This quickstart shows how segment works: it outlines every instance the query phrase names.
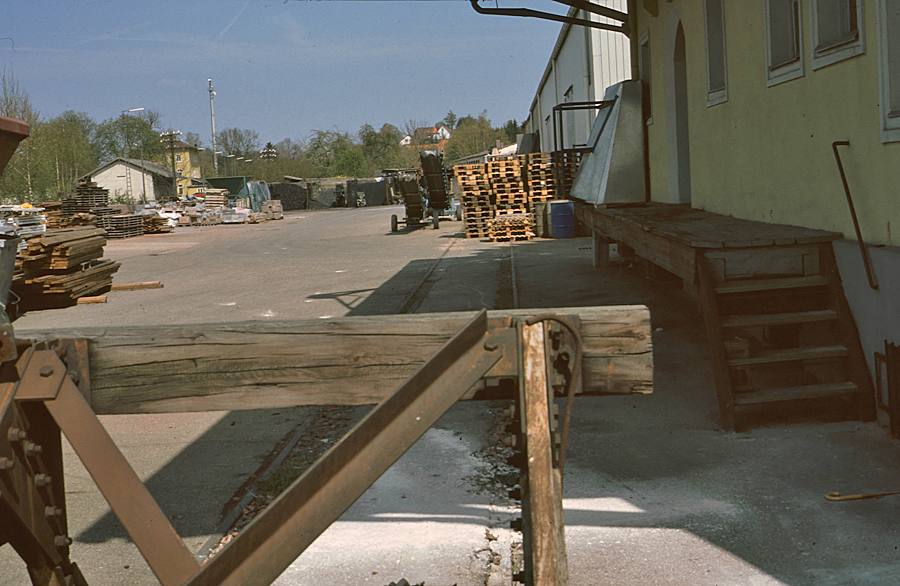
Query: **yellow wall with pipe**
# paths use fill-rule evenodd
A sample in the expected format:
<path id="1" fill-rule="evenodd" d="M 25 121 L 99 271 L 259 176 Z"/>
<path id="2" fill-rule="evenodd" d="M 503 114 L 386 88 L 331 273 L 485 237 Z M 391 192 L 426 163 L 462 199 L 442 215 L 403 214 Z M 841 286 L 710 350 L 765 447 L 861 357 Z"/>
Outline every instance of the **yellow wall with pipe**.
<path id="1" fill-rule="evenodd" d="M 768 88 L 766 78 L 765 2 L 724 1 L 728 101 L 707 107 L 706 51 L 703 3 L 684 0 L 657 3 L 659 15 L 653 16 L 639 2 L 638 39 L 650 31 L 652 123 L 648 127 L 651 196 L 654 201 L 669 202 L 669 165 L 667 119 L 667 40 L 675 12 L 684 26 L 687 63 L 688 105 L 692 206 L 736 217 L 843 232 L 848 239 L 856 237 L 831 145 L 834 140 L 850 140 L 851 147 L 839 147 L 865 242 L 895 246 L 900 238 L 900 215 L 896 192 L 900 189 L 900 143 L 882 144 L 880 131 L 877 2 L 865 1 L 862 29 L 865 53 L 813 71 L 810 0 L 801 0 L 801 36 L 804 76 Z"/>

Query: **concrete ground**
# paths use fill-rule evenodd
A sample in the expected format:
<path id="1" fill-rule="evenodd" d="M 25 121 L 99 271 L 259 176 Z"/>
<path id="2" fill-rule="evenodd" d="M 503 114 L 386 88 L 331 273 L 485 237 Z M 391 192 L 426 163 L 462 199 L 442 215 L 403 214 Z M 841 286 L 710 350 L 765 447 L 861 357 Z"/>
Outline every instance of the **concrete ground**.
<path id="1" fill-rule="evenodd" d="M 897 516 L 900 497 L 832 503 L 823 499 L 827 492 L 857 493 L 899 490 L 900 447 L 879 424 L 855 422 L 780 425 L 727 434 L 718 429 L 715 393 L 701 320 L 692 297 L 684 290 L 646 280 L 640 270 L 617 265 L 594 271 L 588 238 L 497 244 L 459 238 L 459 223 L 390 235 L 388 217 L 399 208 L 365 208 L 289 215 L 285 221 L 253 226 L 177 230 L 175 234 L 109 243 L 108 256 L 124 261 L 116 282 L 163 280 L 166 289 L 110 294 L 108 304 L 34 313 L 15 322 L 16 330 L 105 324 L 132 325 L 461 310 L 483 307 L 540 307 L 643 303 L 650 308 L 654 332 L 654 393 L 650 395 L 577 399 L 567 461 L 564 502 L 571 585 L 881 585 L 899 582 Z M 491 546 L 508 544 L 511 533 L 502 528 L 509 512 L 473 487 L 472 476 L 483 464 L 475 453 L 486 444 L 490 422 L 485 404 L 459 404 L 282 575 L 277 584 L 303 586 L 365 584 L 381 586 L 403 578 L 433 586 L 486 584 Z M 105 423 L 193 550 L 214 533 L 223 509 L 249 474 L 262 465 L 267 451 L 307 414 L 304 409 L 180 415 L 103 417 Z M 153 584 L 152 577 L 72 457 L 66 458 L 73 555 L 92 584 Z M 0 548 L 0 584 L 27 584 L 21 565 L 9 547 Z"/>

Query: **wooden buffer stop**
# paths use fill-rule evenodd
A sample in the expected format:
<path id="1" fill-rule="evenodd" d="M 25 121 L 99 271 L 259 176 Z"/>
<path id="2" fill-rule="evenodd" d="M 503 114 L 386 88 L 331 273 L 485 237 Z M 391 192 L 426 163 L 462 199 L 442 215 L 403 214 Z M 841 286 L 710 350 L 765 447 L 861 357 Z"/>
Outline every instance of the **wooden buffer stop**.
<path id="1" fill-rule="evenodd" d="M 0 544 L 10 543 L 26 564 L 34 586 L 87 584 L 76 563 L 70 559 L 61 442 L 63 432 L 160 582 L 166 586 L 264 585 L 272 582 L 458 400 L 507 399 L 513 402 L 520 477 L 524 566 L 513 579 L 528 586 L 565 586 L 568 582 L 561 490 L 568 421 L 575 396 L 651 392 L 652 360 L 649 313 L 643 305 L 339 318 L 308 321 L 29 332 L 26 340 L 14 341 L 0 372 Z M 200 566 L 97 419 L 98 414 L 176 412 L 342 404 L 376 404 L 366 417 L 283 493 L 216 556 Z M 566 396 L 566 412 L 557 432 L 554 397 Z"/>

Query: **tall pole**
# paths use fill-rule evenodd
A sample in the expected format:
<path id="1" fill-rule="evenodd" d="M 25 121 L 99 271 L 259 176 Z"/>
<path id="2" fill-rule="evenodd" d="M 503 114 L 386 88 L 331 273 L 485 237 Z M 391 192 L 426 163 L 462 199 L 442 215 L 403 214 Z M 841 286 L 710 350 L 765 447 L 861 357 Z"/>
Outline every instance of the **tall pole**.
<path id="1" fill-rule="evenodd" d="M 181 131 L 169 131 L 161 135 L 161 141 L 168 141 L 169 145 L 171 161 L 171 166 L 173 177 L 173 195 L 175 200 L 178 200 L 177 183 L 178 178 L 175 163 L 174 143 L 176 139 L 176 137 L 181 135 Z"/>
<path id="2" fill-rule="evenodd" d="M 143 111 L 144 107 L 141 107 L 122 111 L 122 115 L 124 130 L 124 140 L 125 142 L 124 157 L 128 159 L 130 152 L 130 146 L 128 140 L 128 113 Z M 131 191 L 130 168 L 127 162 L 125 166 L 126 180 L 126 189 L 128 198 L 133 200 L 133 195 Z M 143 175 L 143 161 L 142 163 L 142 177 Z"/>
<path id="3" fill-rule="evenodd" d="M 213 86 L 211 78 L 208 78 L 209 89 L 208 89 L 210 96 L 211 127 L 212 133 L 212 147 L 214 163 L 215 175 L 218 176 L 218 168 L 217 157 L 215 156 L 216 148 L 216 135 L 214 119 L 213 99 L 217 93 L 213 90 Z"/>

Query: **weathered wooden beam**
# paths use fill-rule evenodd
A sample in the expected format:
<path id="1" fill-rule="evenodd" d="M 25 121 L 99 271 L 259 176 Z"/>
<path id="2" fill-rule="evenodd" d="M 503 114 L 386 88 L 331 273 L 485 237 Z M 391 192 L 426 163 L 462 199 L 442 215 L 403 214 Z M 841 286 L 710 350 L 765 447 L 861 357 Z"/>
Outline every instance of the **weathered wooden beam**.
<path id="1" fill-rule="evenodd" d="M 89 339 L 91 404 L 97 414 L 233 410 L 328 404 L 376 404 L 392 393 L 472 318 L 473 312 L 458 313 L 347 317 L 286 322 L 258 322 L 170 326 L 94 328 L 17 332 L 17 338 L 37 340 L 80 338 Z M 489 320 L 549 312 L 578 317 L 584 342 L 583 393 L 593 394 L 647 392 L 652 389 L 652 353 L 649 312 L 645 306 L 616 306 L 606 307 L 489 311 Z"/>

